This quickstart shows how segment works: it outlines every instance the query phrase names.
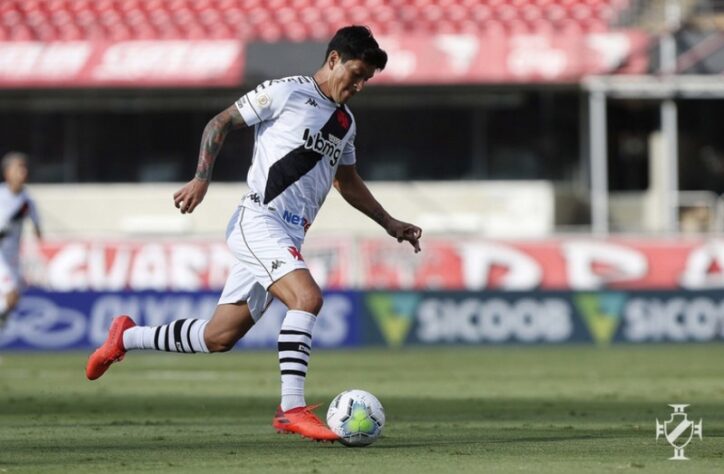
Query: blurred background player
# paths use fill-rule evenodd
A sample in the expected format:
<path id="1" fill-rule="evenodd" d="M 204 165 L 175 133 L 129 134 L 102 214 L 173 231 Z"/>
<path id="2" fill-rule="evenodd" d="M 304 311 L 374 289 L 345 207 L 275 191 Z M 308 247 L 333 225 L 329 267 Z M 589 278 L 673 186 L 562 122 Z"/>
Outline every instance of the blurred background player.
<path id="1" fill-rule="evenodd" d="M 24 218 L 30 217 L 37 237 L 42 238 L 39 216 L 35 205 L 25 188 L 28 172 L 28 160 L 27 155 L 17 152 L 9 152 L 1 159 L 1 165 L 4 182 L 0 186 L 0 329 L 5 325 L 10 314 L 19 302 L 22 283 L 20 268 L 20 244 L 23 226 Z"/>
<path id="2" fill-rule="evenodd" d="M 183 213 L 191 213 L 202 201 L 207 191 L 214 163 L 228 131 L 255 125 L 256 146 L 247 179 L 250 190 L 231 219 L 226 233 L 228 245 L 238 261 L 231 271 L 212 320 L 182 319 L 157 327 L 139 327 L 126 315 L 113 320 L 106 342 L 90 356 L 86 374 L 91 381 L 101 376 L 113 362 L 121 360 L 127 350 L 140 349 L 179 352 L 221 352 L 230 350 L 261 316 L 274 298 L 281 300 L 288 308 L 278 339 L 282 400 L 272 424 L 279 432 L 293 432 L 316 440 L 336 440 L 337 436 L 319 420 L 305 401 L 304 386 L 310 355 L 313 327 L 323 302 L 322 292 L 310 273 L 300 251 L 306 233 L 333 184 L 347 202 L 374 220 L 399 242 L 408 241 L 419 252 L 420 227 L 392 218 L 372 195 L 356 171 L 354 141 L 356 130 L 354 118 L 346 104 L 388 60 L 367 27 L 351 26 L 340 29 L 329 43 L 324 63 L 313 76 L 296 76 L 264 82 L 212 119 L 204 130 L 195 178 L 174 194 L 175 205 Z"/>

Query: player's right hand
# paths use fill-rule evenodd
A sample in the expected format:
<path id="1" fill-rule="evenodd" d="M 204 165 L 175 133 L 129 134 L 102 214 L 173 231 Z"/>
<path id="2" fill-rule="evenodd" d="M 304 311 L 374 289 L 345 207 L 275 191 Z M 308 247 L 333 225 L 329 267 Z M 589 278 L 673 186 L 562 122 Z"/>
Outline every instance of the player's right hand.
<path id="1" fill-rule="evenodd" d="M 191 213 L 203 200 L 208 188 L 209 182 L 205 180 L 194 178 L 173 195 L 175 207 L 179 209 L 182 214 Z"/>

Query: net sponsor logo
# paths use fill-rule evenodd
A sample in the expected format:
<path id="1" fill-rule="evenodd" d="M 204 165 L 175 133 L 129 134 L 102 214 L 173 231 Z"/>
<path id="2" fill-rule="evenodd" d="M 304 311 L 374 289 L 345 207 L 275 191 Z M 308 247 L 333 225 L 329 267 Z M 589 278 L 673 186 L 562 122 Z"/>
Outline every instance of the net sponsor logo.
<path id="1" fill-rule="evenodd" d="M 286 210 L 284 210 L 282 214 L 282 218 L 288 223 L 293 225 L 297 225 L 303 227 L 306 232 L 311 224 L 305 217 L 297 214 L 292 213 Z"/>

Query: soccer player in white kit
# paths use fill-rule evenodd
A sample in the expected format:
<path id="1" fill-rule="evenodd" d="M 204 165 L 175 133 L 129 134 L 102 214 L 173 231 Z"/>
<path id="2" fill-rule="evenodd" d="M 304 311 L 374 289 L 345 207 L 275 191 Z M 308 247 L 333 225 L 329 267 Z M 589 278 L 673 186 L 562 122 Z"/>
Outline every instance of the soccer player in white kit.
<path id="1" fill-rule="evenodd" d="M 20 245 L 24 219 L 30 217 L 37 237 L 41 237 L 40 219 L 34 202 L 30 197 L 25 188 L 28 172 L 26 155 L 18 152 L 9 152 L 2 159 L 0 163 L 4 180 L 0 187 L 0 329 L 4 326 L 10 314 L 19 301 L 23 284 L 20 269 Z"/>
<path id="2" fill-rule="evenodd" d="M 350 204 L 377 222 L 398 242 L 407 241 L 419 252 L 420 227 L 392 218 L 372 195 L 356 171 L 354 140 L 356 132 L 355 120 L 346 104 L 377 71 L 385 68 L 387 56 L 365 26 L 349 26 L 339 30 L 329 43 L 324 63 L 313 76 L 295 76 L 264 82 L 212 119 L 204 130 L 195 178 L 174 194 L 175 205 L 183 213 L 191 213 L 202 201 L 209 185 L 213 164 L 229 130 L 254 126 L 255 146 L 247 180 L 250 189 L 231 218 L 226 232 L 227 244 L 238 261 L 230 273 L 215 312 L 210 320 L 186 319 L 157 327 L 138 327 L 128 315 L 114 318 L 106 342 L 90 356 L 86 370 L 87 377 L 92 380 L 101 376 L 113 362 L 121 360 L 128 350 L 142 349 L 192 353 L 228 351 L 257 321 L 274 298 L 281 300 L 288 308 L 278 339 L 281 380 L 281 402 L 273 421 L 274 428 L 281 432 L 292 432 L 317 440 L 338 440 L 337 436 L 322 423 L 305 401 L 304 384 L 310 358 L 312 329 L 323 302 L 321 290 L 310 274 L 301 252 L 304 236 L 333 185 Z"/>

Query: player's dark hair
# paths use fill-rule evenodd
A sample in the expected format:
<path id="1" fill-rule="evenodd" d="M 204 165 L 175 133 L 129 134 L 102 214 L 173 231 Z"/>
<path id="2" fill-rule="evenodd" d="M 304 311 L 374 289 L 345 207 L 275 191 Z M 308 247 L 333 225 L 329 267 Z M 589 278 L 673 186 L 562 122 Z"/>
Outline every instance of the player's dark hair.
<path id="1" fill-rule="evenodd" d="M 13 161 L 19 160 L 28 163 L 28 157 L 25 153 L 14 151 L 10 151 L 4 155 L 0 161 L 0 169 L 2 170 L 3 174 Z"/>
<path id="2" fill-rule="evenodd" d="M 387 62 L 387 53 L 381 49 L 372 34 L 371 30 L 365 26 L 353 25 L 339 29 L 330 41 L 327 50 L 325 57 L 325 62 L 332 50 L 339 52 L 343 63 L 351 59 L 356 59 L 361 60 L 379 70 L 383 70 Z"/>

